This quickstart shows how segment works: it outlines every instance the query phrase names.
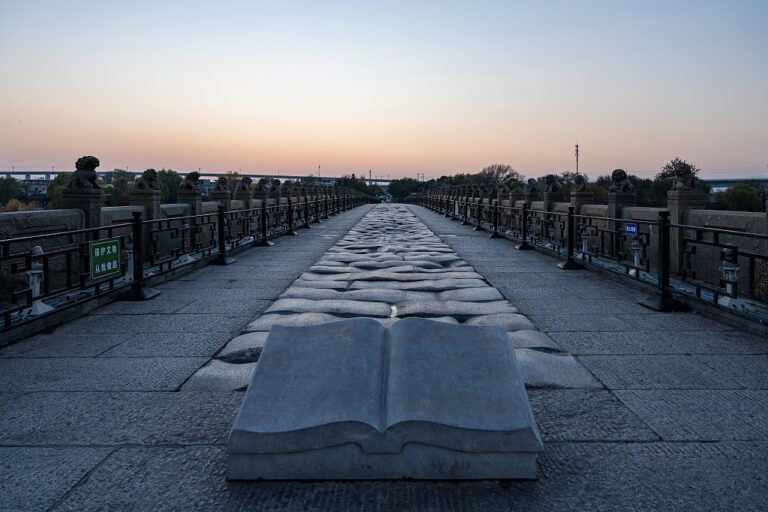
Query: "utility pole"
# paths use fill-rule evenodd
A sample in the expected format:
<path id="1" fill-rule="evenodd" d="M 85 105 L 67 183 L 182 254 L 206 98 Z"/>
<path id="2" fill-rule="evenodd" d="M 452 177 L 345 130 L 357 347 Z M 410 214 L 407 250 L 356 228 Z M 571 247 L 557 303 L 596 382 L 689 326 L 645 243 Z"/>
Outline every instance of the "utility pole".
<path id="1" fill-rule="evenodd" d="M 319 164 L 318 163 L 317 168 L 318 169 L 317 173 L 318 181 L 320 178 L 320 173 L 321 165 Z"/>
<path id="2" fill-rule="evenodd" d="M 579 173 L 579 147 L 578 140 L 575 146 L 576 169 L 576 175 L 580 174 Z"/>
<path id="3" fill-rule="evenodd" d="M 372 170 L 369 169 L 369 186 L 372 186 Z"/>

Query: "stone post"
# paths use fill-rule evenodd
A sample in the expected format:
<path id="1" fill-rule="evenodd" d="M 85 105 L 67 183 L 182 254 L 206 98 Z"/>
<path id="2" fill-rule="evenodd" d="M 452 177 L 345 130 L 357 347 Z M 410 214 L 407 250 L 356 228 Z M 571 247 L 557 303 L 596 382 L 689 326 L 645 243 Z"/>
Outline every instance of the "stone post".
<path id="1" fill-rule="evenodd" d="M 624 207 L 636 206 L 636 195 L 634 187 L 629 180 L 626 172 L 621 169 L 617 169 L 612 172 L 611 178 L 612 183 L 609 193 L 607 212 L 607 217 L 611 218 L 620 219 L 624 217 L 622 211 Z M 610 240 L 603 242 L 612 256 L 617 256 L 620 249 L 620 235 L 614 234 Z M 619 223 L 616 221 L 607 221 L 606 228 L 614 233 L 619 229 Z"/>
<path id="2" fill-rule="evenodd" d="M 102 190 L 96 181 L 97 177 L 95 169 L 100 163 L 97 157 L 91 156 L 84 156 L 76 161 L 76 169 L 69 178 L 65 188 L 62 192 L 62 204 L 64 209 L 77 209 L 84 212 L 86 228 L 101 227 L 101 214 Z"/>
<path id="3" fill-rule="evenodd" d="M 246 176 L 241 178 L 241 179 L 237 184 L 234 193 L 234 199 L 243 201 L 244 205 L 243 209 L 250 209 L 255 207 L 254 192 L 251 187 L 252 179 Z"/>
<path id="4" fill-rule="evenodd" d="M 161 190 L 158 181 L 158 175 L 156 169 L 147 169 L 141 176 L 137 178 L 129 192 L 130 201 L 131 205 L 140 206 L 144 208 L 143 220 L 156 220 L 161 218 Z"/>
<path id="5" fill-rule="evenodd" d="M 540 191 L 537 180 L 533 178 L 528 179 L 524 194 L 525 194 L 524 199 L 528 208 L 530 208 L 531 202 L 539 200 Z"/>
<path id="6" fill-rule="evenodd" d="M 575 184 L 571 190 L 570 197 L 571 206 L 573 206 L 575 215 L 580 215 L 582 206 L 585 204 L 591 204 L 594 200 L 594 193 L 589 188 L 584 177 L 581 175 L 577 175 L 575 179 Z"/>
<path id="7" fill-rule="evenodd" d="M 625 171 L 621 169 L 617 169 L 612 172 L 611 178 L 612 184 L 609 193 L 607 216 L 611 218 L 622 218 L 622 208 L 636 205 L 636 195 L 634 187 L 629 180 Z"/>
<path id="8" fill-rule="evenodd" d="M 686 224 L 686 211 L 689 209 L 704 209 L 706 204 L 706 194 L 700 190 L 693 188 L 674 188 L 666 193 L 671 224 Z M 685 230 L 677 228 L 670 228 L 670 272 L 673 274 L 680 274 L 683 264 L 683 251 L 684 247 L 683 240 Z"/>
<path id="9" fill-rule="evenodd" d="M 199 184 L 200 174 L 197 172 L 191 172 L 183 179 L 179 187 L 178 194 L 178 199 L 179 203 L 190 204 L 190 215 L 198 215 L 202 214 L 202 193 Z"/>
<path id="10" fill-rule="evenodd" d="M 544 210 L 548 212 L 552 211 L 554 202 L 564 202 L 564 194 L 562 186 L 554 175 L 547 175 L 545 180 L 547 187 L 543 195 L 544 206 Z"/>
<path id="11" fill-rule="evenodd" d="M 220 176 L 214 185 L 209 195 L 212 201 L 217 201 L 224 207 L 224 211 L 230 211 L 231 207 L 232 193 L 229 187 L 228 181 L 226 176 Z"/>
<path id="12" fill-rule="evenodd" d="M 509 195 L 510 204 L 513 208 L 516 201 L 524 200 L 526 195 L 524 190 L 519 182 L 515 182 L 512 186 Z"/>

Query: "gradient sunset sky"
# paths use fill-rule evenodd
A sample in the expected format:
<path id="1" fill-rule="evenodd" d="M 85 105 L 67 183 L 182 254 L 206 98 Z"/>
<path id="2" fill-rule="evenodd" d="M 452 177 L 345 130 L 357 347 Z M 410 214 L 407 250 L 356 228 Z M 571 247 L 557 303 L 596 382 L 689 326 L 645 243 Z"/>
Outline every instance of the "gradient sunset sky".
<path id="1" fill-rule="evenodd" d="M 335 175 L 372 170 L 377 176 L 412 176 L 421 171 L 428 177 L 478 170 L 491 162 L 508 163 L 528 177 L 574 168 L 573 145 L 578 140 L 581 150 L 580 169 L 593 177 L 619 167 L 646 177 L 677 154 L 703 168 L 703 177 L 768 175 L 768 1 L 464 1 L 342 2 L 320 1 L 76 1 L 0 0 L 0 170 L 71 170 L 77 157 L 90 153 L 102 159 L 101 169 L 163 167 L 178 170 L 242 171 L 306 174 L 321 168 L 321 175 Z"/>

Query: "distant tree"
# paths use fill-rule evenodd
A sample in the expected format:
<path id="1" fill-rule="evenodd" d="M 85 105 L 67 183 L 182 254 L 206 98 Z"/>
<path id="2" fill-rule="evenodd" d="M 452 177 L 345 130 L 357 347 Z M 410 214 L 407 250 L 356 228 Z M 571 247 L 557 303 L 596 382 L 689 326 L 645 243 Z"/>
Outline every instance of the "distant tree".
<path id="1" fill-rule="evenodd" d="M 265 177 L 258 180 L 258 185 L 270 185 L 274 187 L 280 186 L 281 182 L 279 179 L 273 178 L 269 178 Z"/>
<path id="2" fill-rule="evenodd" d="M 417 192 L 426 186 L 423 183 L 412 178 L 401 178 L 403 179 L 392 180 L 389 185 L 388 190 L 393 199 L 397 201 L 403 200 L 411 194 Z"/>
<path id="3" fill-rule="evenodd" d="M 14 177 L 4 177 L 0 179 L 0 205 L 5 204 L 14 199 L 21 199 L 25 197 L 25 195 L 19 182 Z"/>
<path id="4" fill-rule="evenodd" d="M 301 178 L 301 184 L 304 185 L 310 185 L 315 184 L 316 180 L 316 177 L 310 174 L 306 176 Z"/>
<path id="5" fill-rule="evenodd" d="M 666 163 L 654 177 L 653 192 L 655 197 L 662 205 L 666 205 L 666 192 L 673 188 L 675 176 L 675 167 L 679 165 L 685 166 L 692 172 L 694 176 L 698 176 L 700 169 L 693 164 L 681 159 L 677 155 L 673 159 Z M 700 179 L 698 181 L 698 189 L 704 192 L 711 192 L 711 185 L 705 181 Z"/>
<path id="6" fill-rule="evenodd" d="M 563 188 L 564 194 L 566 198 L 570 198 L 571 192 L 576 182 L 576 173 L 569 171 L 564 171 L 556 175 L 558 180 L 561 184 Z M 582 173 L 581 175 L 584 179 L 588 181 L 588 176 Z M 536 178 L 541 183 L 543 178 Z M 545 191 L 545 188 L 540 189 Z"/>
<path id="7" fill-rule="evenodd" d="M 757 212 L 761 211 L 761 202 L 760 191 L 755 182 L 746 181 L 734 185 L 725 191 L 725 205 L 728 210 L 747 211 Z"/>
<path id="8" fill-rule="evenodd" d="M 127 171 L 120 169 L 115 169 L 110 173 L 105 176 L 105 181 L 107 185 L 104 190 L 103 204 L 106 206 L 125 206 L 130 204 L 129 192 L 134 180 L 133 175 Z"/>
<path id="9" fill-rule="evenodd" d="M 521 175 L 510 166 L 505 164 L 495 163 L 484 168 L 479 172 L 473 180 L 475 184 L 483 186 L 495 186 L 503 183 L 510 184 L 513 182 L 521 182 Z"/>
<path id="10" fill-rule="evenodd" d="M 435 180 L 438 185 L 443 185 L 456 186 L 472 184 L 473 180 L 476 175 L 471 173 L 465 172 L 463 173 L 458 173 L 454 175 L 450 176 L 442 176 L 436 180 Z"/>
<path id="11" fill-rule="evenodd" d="M 70 173 L 61 172 L 49 183 L 46 190 L 46 194 L 49 200 L 47 206 L 48 208 L 55 209 L 62 207 L 62 192 L 66 185 Z"/>
<path id="12" fill-rule="evenodd" d="M 367 185 L 363 177 L 357 177 L 354 173 L 350 175 L 345 175 L 335 181 L 335 186 L 340 187 L 346 187 L 358 190 L 366 194 L 375 195 L 375 190 Z"/>
<path id="13" fill-rule="evenodd" d="M 28 204 L 16 198 L 14 198 L 7 202 L 4 208 L 0 209 L 1 211 L 12 212 L 32 210 L 38 209 L 39 205 L 37 201 L 30 201 Z"/>
<path id="14" fill-rule="evenodd" d="M 163 169 L 158 172 L 158 180 L 160 184 L 161 192 L 161 204 L 175 204 L 178 200 L 178 189 L 183 178 L 176 172 L 170 169 Z"/>

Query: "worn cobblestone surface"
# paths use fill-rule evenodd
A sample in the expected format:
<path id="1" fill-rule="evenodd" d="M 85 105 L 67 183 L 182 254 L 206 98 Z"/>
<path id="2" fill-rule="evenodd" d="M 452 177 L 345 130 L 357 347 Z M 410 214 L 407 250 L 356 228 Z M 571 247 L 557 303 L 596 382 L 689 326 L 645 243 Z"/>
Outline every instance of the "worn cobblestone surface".
<path id="1" fill-rule="evenodd" d="M 206 268 L 161 286 L 162 295 L 148 303 L 114 303 L 84 318 L 0 350 L 0 510 L 468 510 L 768 510 L 768 421 L 765 377 L 767 341 L 691 313 L 660 315 L 636 305 L 645 295 L 587 271 L 561 272 L 552 259 L 537 253 L 515 251 L 511 241 L 495 240 L 419 207 L 386 205 L 351 210 L 293 238 L 279 238 L 275 246 L 239 252 L 235 265 Z M 231 389 L 232 374 L 247 380 L 254 363 L 234 365 L 219 359 L 263 346 L 266 322 L 301 318 L 302 323 L 357 314 L 355 308 L 295 315 L 283 302 L 258 319 L 278 298 L 387 304 L 391 316 L 377 318 L 383 322 L 397 322 L 400 306 L 419 303 L 412 313 L 462 323 L 492 321 L 497 313 L 484 314 L 476 308 L 508 300 L 521 329 L 510 333 L 510 342 L 537 363 L 544 386 L 529 379 L 529 396 L 544 442 L 537 481 L 426 482 L 416 481 L 348 482 L 229 482 L 225 479 L 227 434 L 243 395 Z M 567 361 L 581 383 L 565 387 L 550 384 L 566 375 L 553 363 Z M 431 300 L 468 304 L 466 310 L 434 311 Z M 219 376 L 203 378 L 207 367 Z"/>

